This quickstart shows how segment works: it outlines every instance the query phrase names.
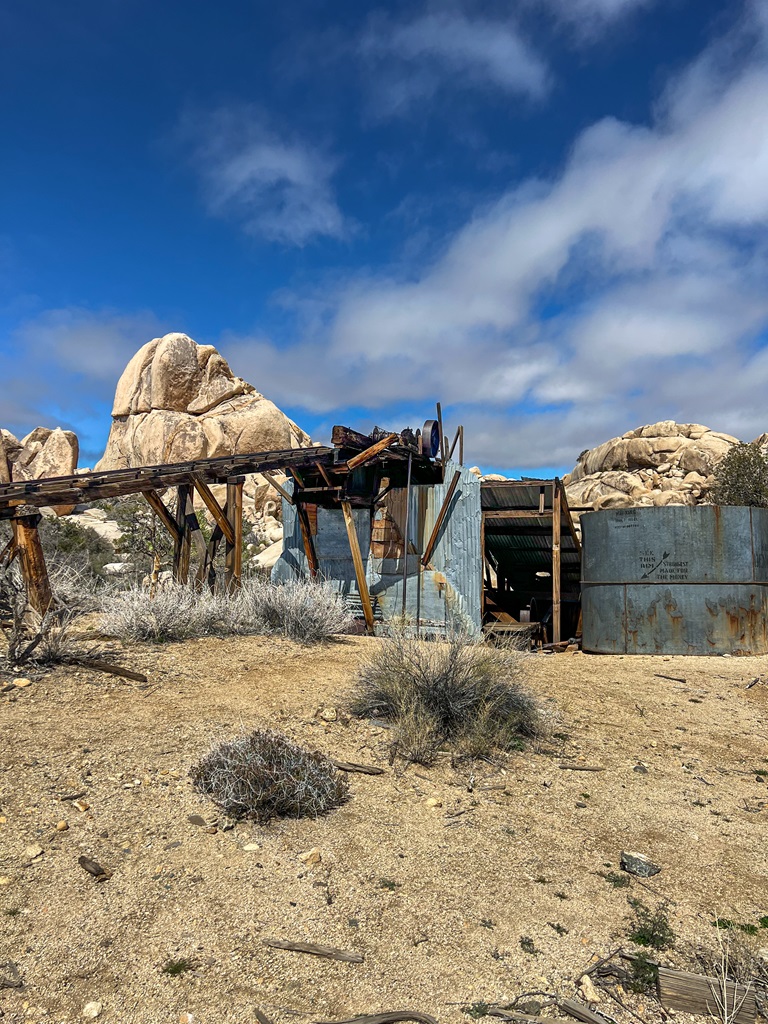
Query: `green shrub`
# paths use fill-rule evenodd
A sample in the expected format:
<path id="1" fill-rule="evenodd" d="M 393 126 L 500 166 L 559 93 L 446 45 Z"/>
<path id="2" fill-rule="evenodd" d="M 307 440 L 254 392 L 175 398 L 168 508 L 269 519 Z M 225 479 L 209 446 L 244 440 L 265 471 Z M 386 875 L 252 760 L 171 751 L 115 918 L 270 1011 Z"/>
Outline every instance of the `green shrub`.
<path id="1" fill-rule="evenodd" d="M 539 705 L 521 684 L 524 656 L 519 652 L 491 646 L 458 634 L 445 641 L 419 641 L 399 632 L 377 644 L 368 660 L 361 668 L 351 696 L 350 709 L 356 717 L 383 719 L 392 723 L 398 750 L 410 760 L 426 765 L 432 764 L 441 747 L 448 746 L 459 755 L 472 758 L 519 748 L 523 740 L 540 733 L 543 718 Z"/>
<path id="2" fill-rule="evenodd" d="M 630 923 L 628 931 L 628 938 L 637 945 L 661 951 L 672 948 L 677 940 L 668 918 L 668 906 L 666 902 L 660 903 L 655 909 L 651 909 L 638 899 L 628 898 L 628 901 L 634 912 L 634 918 Z"/>
<path id="3" fill-rule="evenodd" d="M 719 505 L 768 507 L 768 458 L 762 448 L 754 443 L 734 445 L 718 465 L 715 471 L 715 486 L 712 493 L 712 501 Z"/>
<path id="4" fill-rule="evenodd" d="M 286 817 L 317 816 L 343 803 L 348 797 L 348 782 L 332 763 L 320 753 L 309 751 L 295 744 L 282 734 L 272 731 L 254 731 L 216 744 L 189 772 L 197 791 L 214 801 L 226 814 L 234 818 L 250 818 L 262 823 L 275 816 Z"/>

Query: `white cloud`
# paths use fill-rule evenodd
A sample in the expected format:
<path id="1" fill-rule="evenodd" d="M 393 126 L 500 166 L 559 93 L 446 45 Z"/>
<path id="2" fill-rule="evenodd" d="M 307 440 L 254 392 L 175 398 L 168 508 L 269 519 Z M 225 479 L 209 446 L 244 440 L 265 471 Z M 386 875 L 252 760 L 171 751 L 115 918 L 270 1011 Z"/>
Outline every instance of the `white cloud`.
<path id="1" fill-rule="evenodd" d="M 558 16 L 565 20 L 579 24 L 585 28 L 598 26 L 605 27 L 609 24 L 640 10 L 649 8 L 658 0 L 545 0 Z"/>
<path id="2" fill-rule="evenodd" d="M 492 87 L 513 96 L 541 99 L 548 92 L 550 77 L 546 64 L 524 37 L 516 23 L 469 16 L 455 10 L 427 13 L 402 23 L 375 18 L 360 43 L 360 52 L 366 61 L 376 61 L 374 79 L 378 82 L 377 103 L 381 112 L 391 113 L 410 104 L 414 99 L 432 95 L 443 87 Z"/>
<path id="3" fill-rule="evenodd" d="M 237 219 L 248 233 L 286 244 L 300 246 L 320 237 L 343 238 L 350 228 L 337 204 L 331 182 L 336 164 L 321 150 L 295 138 L 282 136 L 269 129 L 263 117 L 252 108 L 241 107 L 185 118 L 180 134 L 192 144 L 194 164 L 201 177 L 207 206 L 212 214 Z"/>
<path id="4" fill-rule="evenodd" d="M 761 2 L 742 25 L 739 36 L 714 45 L 668 89 L 654 124 L 641 127 L 606 118 L 578 137 L 560 176 L 516 187 L 475 217 L 449 240 L 441 257 L 413 279 L 374 279 L 348 285 L 335 299 L 327 333 L 310 337 L 295 352 L 304 380 L 301 402 L 318 411 L 344 404 L 375 408 L 438 397 L 475 426 L 467 440 L 475 458 L 510 466 L 550 465 L 567 450 L 572 461 L 580 449 L 643 422 L 672 417 L 755 435 L 768 427 L 763 398 L 768 381 L 768 356 L 756 339 L 768 326 L 768 295 L 764 286 L 768 266 L 768 63 L 758 16 L 767 9 Z M 252 371 L 260 386 L 285 401 L 296 377 L 285 373 L 286 361 L 262 341 Z M 248 346 L 240 345 L 238 354 L 248 363 Z"/>

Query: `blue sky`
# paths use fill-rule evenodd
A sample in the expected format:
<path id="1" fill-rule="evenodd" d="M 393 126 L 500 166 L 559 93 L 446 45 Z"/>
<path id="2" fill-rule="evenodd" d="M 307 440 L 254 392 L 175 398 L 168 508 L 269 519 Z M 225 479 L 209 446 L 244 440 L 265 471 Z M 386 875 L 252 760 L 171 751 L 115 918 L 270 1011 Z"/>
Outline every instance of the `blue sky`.
<path id="1" fill-rule="evenodd" d="M 20 435 L 39 424 L 71 426 L 81 438 L 83 464 L 92 464 L 104 450 L 115 383 L 128 358 L 148 339 L 175 329 L 221 349 L 231 366 L 322 441 L 335 421 L 358 426 L 419 424 L 441 399 L 450 424 L 465 423 L 469 460 L 514 474 L 570 468 L 581 450 L 640 424 L 666 418 L 703 423 L 749 440 L 768 428 L 765 399 L 768 383 L 768 1 L 759 0 L 530 0 L 385 3 L 299 0 L 283 4 L 111 1 L 5 0 L 0 17 L 0 424 Z"/>

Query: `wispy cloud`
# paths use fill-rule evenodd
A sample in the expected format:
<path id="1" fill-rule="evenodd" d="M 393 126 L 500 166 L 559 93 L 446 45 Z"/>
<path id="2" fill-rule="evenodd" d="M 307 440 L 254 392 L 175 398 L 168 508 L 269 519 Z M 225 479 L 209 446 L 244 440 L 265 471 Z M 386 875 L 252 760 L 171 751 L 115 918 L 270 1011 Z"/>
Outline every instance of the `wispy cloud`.
<path id="1" fill-rule="evenodd" d="M 598 31 L 604 31 L 621 19 L 654 6 L 660 0 L 542 0 L 558 18 L 574 26 L 582 34 L 589 36 Z M 541 0 L 528 0 L 533 3 L 540 3 Z"/>
<path id="2" fill-rule="evenodd" d="M 763 398 L 768 387 L 768 297 L 763 286 L 768 267 L 768 57 L 760 18 L 767 5 L 756 4 L 735 36 L 714 45 L 667 89 L 654 124 L 643 127 L 605 118 L 576 139 L 568 163 L 557 178 L 524 182 L 473 218 L 448 242 L 443 256 L 412 280 L 393 276 L 349 283 L 329 306 L 330 328 L 307 339 L 286 361 L 302 367 L 301 403 L 319 412 L 341 404 L 380 409 L 392 404 L 441 397 L 475 425 L 475 457 L 516 466 L 552 464 L 552 451 L 578 450 L 644 421 L 673 416 L 752 435 L 768 428 Z M 285 373 L 286 357 L 262 339 L 253 351 L 231 340 L 241 364 L 259 366 L 261 386 L 280 400 L 297 400 L 297 375 Z"/>
<path id="3" fill-rule="evenodd" d="M 323 150 L 295 137 L 279 134 L 269 127 L 264 116 L 252 107 L 242 106 L 185 116 L 179 133 L 191 147 L 193 163 L 201 178 L 205 201 L 210 213 L 237 221 L 246 232 L 288 245 L 302 246 L 318 238 L 344 238 L 350 228 L 337 204 L 332 185 L 336 164 Z"/>
<path id="4" fill-rule="evenodd" d="M 491 88 L 515 96 L 538 100 L 548 92 L 550 75 L 546 64 L 511 19 L 494 20 L 453 10 L 426 13 L 409 20 L 400 22 L 381 17 L 374 18 L 359 43 L 360 55 L 375 68 L 377 106 L 383 112 L 393 113 L 407 107 L 416 99 L 431 96 L 442 89 Z"/>

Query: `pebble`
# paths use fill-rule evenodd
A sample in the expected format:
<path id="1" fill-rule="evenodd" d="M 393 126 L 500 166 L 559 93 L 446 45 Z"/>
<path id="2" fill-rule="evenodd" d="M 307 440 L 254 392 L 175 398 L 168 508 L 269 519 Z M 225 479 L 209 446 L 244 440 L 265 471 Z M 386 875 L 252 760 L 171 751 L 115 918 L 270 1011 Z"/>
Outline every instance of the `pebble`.
<path id="1" fill-rule="evenodd" d="M 0 886 L 7 886 L 12 883 L 12 879 L 8 876 L 0 876 Z"/>
<path id="2" fill-rule="evenodd" d="M 298 859 L 303 863 L 309 866 L 320 864 L 322 860 L 321 851 L 316 846 L 309 851 L 299 854 Z"/>
<path id="3" fill-rule="evenodd" d="M 68 821 L 62 820 L 56 823 L 56 831 L 63 832 L 69 829 Z"/>
<path id="4" fill-rule="evenodd" d="M 600 1003 L 601 997 L 593 983 L 589 975 L 585 974 L 579 979 L 579 991 L 583 999 L 589 1003 Z"/>
<path id="5" fill-rule="evenodd" d="M 87 811 L 90 807 L 90 805 L 87 801 L 80 799 L 73 801 L 73 806 L 78 810 L 82 812 Z"/>
<path id="6" fill-rule="evenodd" d="M 242 848 L 244 852 L 258 852 L 261 848 L 258 843 L 247 843 Z"/>
<path id="7" fill-rule="evenodd" d="M 335 722 L 338 718 L 338 713 L 336 708 L 332 707 L 324 707 L 319 711 L 319 716 L 323 721 L 330 722 Z"/>
<path id="8" fill-rule="evenodd" d="M 13 685 L 18 688 L 24 688 L 32 685 L 32 680 L 23 677 L 21 678 L 17 678 L 13 680 Z"/>
<path id="9" fill-rule="evenodd" d="M 44 852 L 41 846 L 32 845 L 25 848 L 24 853 L 24 860 L 34 860 L 43 856 Z"/>
<path id="10" fill-rule="evenodd" d="M 90 1001 L 84 1007 L 82 1013 L 83 1018 L 88 1019 L 95 1019 L 101 1015 L 103 1007 L 102 1003 L 98 1001 Z"/>
<path id="11" fill-rule="evenodd" d="M 430 797 L 425 802 L 425 806 L 429 808 L 438 808 L 442 807 L 442 801 L 435 797 Z"/>

